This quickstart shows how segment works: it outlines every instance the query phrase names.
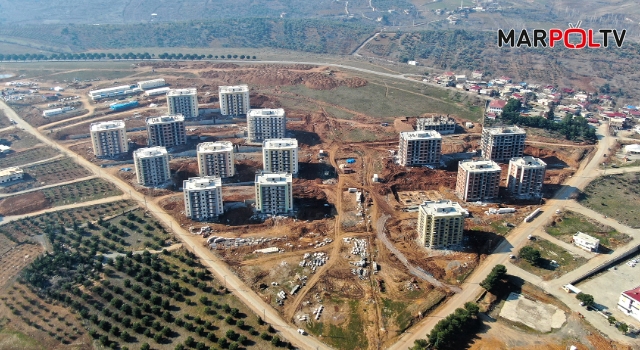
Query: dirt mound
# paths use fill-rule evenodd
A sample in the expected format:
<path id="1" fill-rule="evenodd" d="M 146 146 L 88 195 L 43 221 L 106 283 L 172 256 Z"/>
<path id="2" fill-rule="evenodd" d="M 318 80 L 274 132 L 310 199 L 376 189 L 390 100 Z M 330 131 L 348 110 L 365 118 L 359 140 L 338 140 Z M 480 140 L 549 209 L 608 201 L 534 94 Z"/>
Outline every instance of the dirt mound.
<path id="1" fill-rule="evenodd" d="M 250 97 L 250 105 L 262 108 L 280 108 L 281 106 L 280 102 L 271 98 L 269 96 L 261 94 L 251 94 Z M 286 114 L 290 117 L 290 112 Z"/>
<path id="2" fill-rule="evenodd" d="M 319 179 L 315 180 L 308 180 L 297 178 L 293 180 L 293 196 L 297 198 L 311 198 L 321 200 L 326 200 L 327 198 L 326 193 L 317 186 L 323 182 Z"/>
<path id="3" fill-rule="evenodd" d="M 244 67 L 261 69 L 266 68 L 288 69 L 291 70 L 310 70 L 315 68 L 318 67 L 313 65 L 297 64 L 288 64 L 284 65 L 276 64 L 267 64 L 263 65 L 249 65 Z"/>
<path id="4" fill-rule="evenodd" d="M 218 63 L 210 66 L 211 68 L 220 69 L 235 69 L 240 67 L 239 65 L 231 63 Z"/>
<path id="5" fill-rule="evenodd" d="M 346 78 L 344 81 L 345 85 L 351 88 L 356 88 L 363 87 L 367 85 L 367 80 L 362 78 L 356 77 L 352 77 L 354 78 Z"/>
<path id="6" fill-rule="evenodd" d="M 0 200 L 0 215 L 4 216 L 17 215 L 21 215 L 45 209 L 50 207 L 50 203 L 41 191 L 37 191 L 22 195 L 14 196 Z"/>
<path id="7" fill-rule="evenodd" d="M 439 190 L 443 187 L 452 189 L 455 188 L 456 178 L 456 173 L 440 170 L 433 170 L 426 168 L 406 168 L 395 164 L 392 160 L 388 160 L 381 178 L 387 179 L 385 183 L 380 184 L 377 188 L 379 194 L 384 195 L 391 192 L 395 194 L 399 191 L 424 190 Z"/>
<path id="8" fill-rule="evenodd" d="M 524 151 L 525 154 L 540 158 L 547 163 L 549 168 L 562 168 L 568 166 L 574 168 L 579 167 L 580 163 L 584 158 L 593 148 L 587 147 L 565 147 L 561 149 L 555 150 L 527 145 Z"/>

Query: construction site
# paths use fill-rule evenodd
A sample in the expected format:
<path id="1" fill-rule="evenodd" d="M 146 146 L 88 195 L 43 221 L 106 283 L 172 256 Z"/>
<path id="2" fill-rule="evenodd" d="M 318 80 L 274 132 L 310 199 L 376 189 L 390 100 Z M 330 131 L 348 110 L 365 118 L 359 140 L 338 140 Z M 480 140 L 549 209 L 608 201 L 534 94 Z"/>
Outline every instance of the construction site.
<path id="1" fill-rule="evenodd" d="M 375 349 L 393 343 L 397 337 L 456 292 L 469 274 L 501 242 L 504 235 L 540 204 L 461 203 L 469 213 L 465 226 L 464 244 L 460 250 L 429 250 L 418 245 L 416 229 L 419 205 L 426 200 L 460 200 L 454 195 L 458 160 L 472 158 L 479 148 L 481 127 L 478 123 L 465 126 L 466 119 L 451 115 L 459 124 L 455 134 L 442 136 L 443 169 L 401 167 L 393 160 L 398 148 L 398 132 L 413 130 L 417 117 L 440 113 L 430 104 L 423 106 L 413 100 L 407 101 L 423 111 L 421 115 L 377 114 L 313 97 L 315 91 L 343 89 L 354 96 L 369 85 L 380 86 L 379 80 L 328 67 L 301 65 L 166 63 L 136 63 L 129 78 L 118 78 L 119 82 L 152 75 L 165 78 L 171 88 L 197 87 L 200 109 L 206 110 L 200 117 L 187 123 L 187 145 L 171 150 L 171 183 L 153 188 L 137 186 L 130 156 L 116 160 L 95 158 L 87 135 L 91 122 L 119 119 L 125 120 L 132 150 L 146 145 L 145 117 L 165 114 L 166 104 L 164 97 L 140 97 L 140 108 L 122 112 L 111 112 L 108 103 L 90 102 L 86 96 L 88 90 L 115 84 L 113 79 L 88 84 L 69 82 L 61 96 L 81 96 L 83 115 L 42 120 L 41 112 L 46 106 L 46 100 L 11 105 L 28 121 L 69 149 L 129 183 L 149 201 L 154 201 L 194 235 L 202 235 L 201 242 L 226 262 L 242 280 L 289 321 L 337 348 L 352 349 Z M 219 116 L 218 86 L 240 83 L 251 85 L 250 103 L 253 108 L 285 108 L 287 115 L 287 135 L 298 140 L 300 172 L 293 181 L 294 215 L 262 218 L 255 214 L 254 176 L 262 167 L 261 148 L 246 143 L 246 118 Z M 195 145 L 200 142 L 227 140 L 236 145 L 236 174 L 226 182 L 222 191 L 225 211 L 218 222 L 196 222 L 186 217 L 181 187 L 184 180 L 198 175 Z M 594 147 L 568 143 L 559 146 L 532 137 L 527 139 L 525 154 L 542 158 L 548 165 L 545 181 L 546 199 L 589 157 Z M 406 89 L 388 84 L 388 105 L 401 104 L 390 93 Z M 26 213 L 14 207 L 34 205 L 32 200 L 13 203 L 13 213 Z M 62 83 L 52 80 L 40 83 L 44 86 Z M 506 214 L 497 213 L 500 208 L 511 208 Z M 500 185 L 505 187 L 506 177 L 504 170 Z M 289 87 L 306 90 L 302 95 Z"/>

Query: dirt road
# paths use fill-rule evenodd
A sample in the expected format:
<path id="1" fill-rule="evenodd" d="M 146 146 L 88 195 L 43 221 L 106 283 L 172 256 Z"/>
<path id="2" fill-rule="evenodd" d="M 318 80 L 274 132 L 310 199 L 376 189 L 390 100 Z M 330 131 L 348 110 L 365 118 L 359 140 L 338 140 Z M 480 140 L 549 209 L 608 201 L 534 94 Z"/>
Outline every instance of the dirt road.
<path id="1" fill-rule="evenodd" d="M 184 242 L 185 247 L 189 248 L 207 265 L 218 280 L 224 280 L 227 287 L 232 292 L 257 315 L 261 315 L 268 322 L 296 347 L 303 349 L 329 349 L 329 347 L 312 337 L 299 334 L 297 329 L 282 319 L 276 310 L 264 301 L 235 275 L 224 262 L 217 258 L 208 248 L 203 246 L 201 236 L 194 236 L 190 234 L 172 217 L 151 200 L 147 201 L 145 196 L 137 192 L 126 182 L 104 171 L 99 167 L 76 154 L 72 151 L 57 144 L 43 135 L 36 129 L 27 123 L 2 101 L 0 101 L 0 107 L 8 117 L 14 119 L 19 126 L 39 139 L 46 144 L 57 149 L 75 159 L 81 165 L 91 170 L 105 180 L 113 183 L 125 193 L 131 193 L 132 198 L 149 211 L 154 213 L 159 220 L 167 226 L 171 226 L 175 234 Z"/>

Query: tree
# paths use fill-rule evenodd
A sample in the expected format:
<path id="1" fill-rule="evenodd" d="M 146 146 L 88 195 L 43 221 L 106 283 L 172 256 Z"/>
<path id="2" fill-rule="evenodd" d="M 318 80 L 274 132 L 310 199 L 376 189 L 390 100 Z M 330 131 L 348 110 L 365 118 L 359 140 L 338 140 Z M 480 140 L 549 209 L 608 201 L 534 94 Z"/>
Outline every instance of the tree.
<path id="1" fill-rule="evenodd" d="M 274 336 L 271 340 L 272 345 L 278 347 L 280 344 L 280 338 L 278 336 Z"/>
<path id="2" fill-rule="evenodd" d="M 541 256 L 540 251 L 530 246 L 526 246 L 522 248 L 521 248 L 519 252 L 519 256 L 528 262 L 532 265 L 536 266 L 539 262 L 541 258 Z"/>
<path id="3" fill-rule="evenodd" d="M 591 295 L 580 292 L 576 295 L 576 299 L 580 300 L 583 304 L 585 306 L 592 306 L 594 303 L 594 297 Z"/>
<path id="4" fill-rule="evenodd" d="M 147 343 L 143 343 L 140 348 L 140 350 L 150 350 L 150 345 Z"/>
<path id="5" fill-rule="evenodd" d="M 618 329 L 624 334 L 628 333 L 629 327 L 626 323 L 620 323 L 620 326 L 619 324 Z"/>
<path id="6" fill-rule="evenodd" d="M 226 338 L 222 337 L 218 339 L 217 344 L 222 348 L 226 348 L 228 346 L 228 342 Z"/>
<path id="7" fill-rule="evenodd" d="M 496 283 L 506 274 L 506 267 L 503 265 L 496 265 L 483 281 L 479 284 L 488 291 L 490 291 L 494 288 Z"/>
<path id="8" fill-rule="evenodd" d="M 615 324 L 617 321 L 615 317 L 613 316 L 609 316 L 607 319 L 608 323 L 611 325 Z"/>
<path id="9" fill-rule="evenodd" d="M 188 347 L 192 347 L 195 343 L 194 337 L 190 336 L 185 340 L 184 344 Z"/>

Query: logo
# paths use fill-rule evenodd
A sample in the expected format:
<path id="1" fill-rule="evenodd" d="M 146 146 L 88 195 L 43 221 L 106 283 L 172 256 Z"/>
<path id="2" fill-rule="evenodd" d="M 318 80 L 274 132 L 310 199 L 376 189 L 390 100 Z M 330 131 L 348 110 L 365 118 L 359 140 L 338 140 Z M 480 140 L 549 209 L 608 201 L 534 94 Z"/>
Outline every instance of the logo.
<path id="1" fill-rule="evenodd" d="M 548 47 L 552 48 L 562 45 L 568 49 L 599 48 L 606 48 L 613 44 L 619 48 L 622 46 L 626 35 L 626 29 L 619 31 L 615 29 L 601 29 L 597 30 L 579 28 L 583 22 L 579 21 L 575 24 L 571 23 L 568 24 L 569 28 L 563 30 L 555 28 L 546 30 L 542 29 L 533 29 L 531 32 L 523 28 L 517 36 L 516 31 L 512 29 L 506 32 L 500 28 L 497 33 L 497 39 L 498 47 L 508 46 L 512 47 Z"/>

